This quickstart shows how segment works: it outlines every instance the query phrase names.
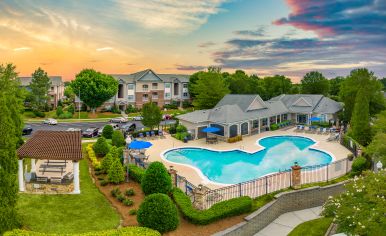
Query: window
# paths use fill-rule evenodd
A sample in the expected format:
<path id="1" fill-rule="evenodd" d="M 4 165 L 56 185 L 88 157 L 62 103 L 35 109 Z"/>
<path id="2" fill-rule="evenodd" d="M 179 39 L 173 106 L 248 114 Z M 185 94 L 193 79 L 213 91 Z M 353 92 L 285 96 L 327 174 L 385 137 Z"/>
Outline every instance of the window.
<path id="1" fill-rule="evenodd" d="M 134 90 L 134 84 L 128 84 L 127 87 L 128 85 L 128 90 Z"/>
<path id="2" fill-rule="evenodd" d="M 152 83 L 152 89 L 158 89 L 158 83 Z"/>
<path id="3" fill-rule="evenodd" d="M 262 126 L 267 126 L 268 122 L 268 119 L 267 118 L 263 118 L 262 121 Z"/>
<path id="4" fill-rule="evenodd" d="M 184 92 L 183 95 L 184 97 L 188 97 L 188 93 L 186 92 Z"/>
<path id="5" fill-rule="evenodd" d="M 165 93 L 165 97 L 166 99 L 170 99 L 171 98 L 171 94 L 169 93 Z"/>
<path id="6" fill-rule="evenodd" d="M 51 91 L 55 90 L 54 89 L 54 87 L 51 87 Z"/>
<path id="7" fill-rule="evenodd" d="M 143 94 L 142 97 L 143 102 L 144 101 L 148 101 L 148 94 Z"/>
<path id="8" fill-rule="evenodd" d="M 247 122 L 246 122 L 242 124 L 241 127 L 241 135 L 246 135 L 250 132 L 248 130 L 248 126 L 249 126 Z"/>
<path id="9" fill-rule="evenodd" d="M 165 88 L 170 88 L 171 86 L 171 84 L 169 83 L 165 83 Z"/>
<path id="10" fill-rule="evenodd" d="M 134 99 L 134 95 L 128 95 L 128 99 L 129 101 L 133 101 Z"/>
<path id="11" fill-rule="evenodd" d="M 270 124 L 275 124 L 276 122 L 276 116 L 272 116 L 274 117 L 270 117 Z"/>
<path id="12" fill-rule="evenodd" d="M 231 125 L 229 128 L 229 137 L 234 137 L 238 135 L 238 126 L 236 125 Z"/>
<path id="13" fill-rule="evenodd" d="M 216 134 L 222 136 L 224 136 L 224 127 L 221 125 L 216 124 L 212 124 L 209 126 L 214 127 L 221 129 L 213 134 Z"/>
<path id="14" fill-rule="evenodd" d="M 145 84 L 142 86 L 143 90 L 144 91 L 148 91 L 148 86 L 149 85 Z"/>
<path id="15" fill-rule="evenodd" d="M 123 84 L 119 84 L 118 89 L 118 98 L 123 98 L 124 97 Z"/>
<path id="16" fill-rule="evenodd" d="M 284 121 L 288 120 L 288 115 L 287 114 L 283 114 L 282 117 L 282 121 Z"/>
<path id="17" fill-rule="evenodd" d="M 183 86 L 183 88 L 188 88 L 188 84 L 186 83 L 184 83 Z"/>
<path id="18" fill-rule="evenodd" d="M 174 92 L 174 95 L 179 95 L 179 84 L 178 83 L 174 83 L 174 90 L 173 88 Z"/>
<path id="19" fill-rule="evenodd" d="M 153 92 L 152 95 L 152 99 L 158 99 L 158 93 L 157 92 Z"/>
<path id="20" fill-rule="evenodd" d="M 253 120 L 252 127 L 254 129 L 258 128 L 259 126 L 259 120 Z"/>

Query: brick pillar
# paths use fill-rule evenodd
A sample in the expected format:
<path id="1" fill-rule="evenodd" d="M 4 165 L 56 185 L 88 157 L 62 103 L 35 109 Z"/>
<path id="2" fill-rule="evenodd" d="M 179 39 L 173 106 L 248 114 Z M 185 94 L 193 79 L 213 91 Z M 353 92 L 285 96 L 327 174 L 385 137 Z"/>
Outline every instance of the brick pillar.
<path id="1" fill-rule="evenodd" d="M 177 170 L 174 169 L 173 166 L 170 166 L 170 167 L 169 171 L 168 171 L 171 177 L 172 181 L 172 185 L 175 187 L 177 187 Z"/>
<path id="2" fill-rule="evenodd" d="M 205 202 L 206 188 L 203 187 L 203 185 L 199 184 L 197 188 L 193 189 L 194 200 L 193 204 L 196 209 L 203 210 L 205 209 L 204 204 Z"/>
<path id="3" fill-rule="evenodd" d="M 124 149 L 123 154 L 123 160 L 124 164 L 129 164 L 130 163 L 129 150 L 128 149 Z"/>
<path id="4" fill-rule="evenodd" d="M 291 171 L 292 177 L 292 185 L 293 189 L 299 189 L 301 186 L 301 167 L 297 164 L 299 163 L 295 162 L 294 166 L 291 166 L 292 172 Z"/>

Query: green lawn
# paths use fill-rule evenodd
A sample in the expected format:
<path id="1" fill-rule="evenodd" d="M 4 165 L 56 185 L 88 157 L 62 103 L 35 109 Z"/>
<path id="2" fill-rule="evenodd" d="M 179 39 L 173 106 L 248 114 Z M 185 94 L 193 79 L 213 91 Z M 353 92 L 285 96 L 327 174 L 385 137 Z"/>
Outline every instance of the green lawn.
<path id="1" fill-rule="evenodd" d="M 317 219 L 305 222 L 299 225 L 293 230 L 290 232 L 289 236 L 301 236 L 305 235 L 310 236 L 324 236 L 328 228 L 332 222 L 332 218 L 321 218 Z"/>
<path id="2" fill-rule="evenodd" d="M 116 228 L 119 224 L 120 220 L 120 216 L 111 206 L 107 200 L 92 182 L 88 170 L 88 165 L 87 160 L 80 161 L 80 175 L 81 195 L 48 195 L 26 194 L 21 194 L 18 203 L 18 207 L 22 220 L 24 228 L 34 231 L 50 233 L 80 233 L 92 231 L 96 231 Z"/>

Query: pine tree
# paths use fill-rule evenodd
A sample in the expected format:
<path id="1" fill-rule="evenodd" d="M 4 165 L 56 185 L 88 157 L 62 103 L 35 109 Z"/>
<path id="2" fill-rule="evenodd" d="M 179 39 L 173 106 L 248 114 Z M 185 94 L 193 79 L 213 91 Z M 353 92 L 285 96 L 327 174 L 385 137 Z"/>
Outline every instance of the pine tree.
<path id="1" fill-rule="evenodd" d="M 108 176 L 109 182 L 116 184 L 118 184 L 124 181 L 125 175 L 124 169 L 122 165 L 118 159 L 114 159 L 114 160 L 108 172 Z"/>
<path id="2" fill-rule="evenodd" d="M 359 89 L 357 96 L 356 96 L 354 108 L 350 123 L 351 125 L 351 134 L 353 138 L 361 144 L 367 146 L 371 140 L 371 133 L 369 111 L 369 101 L 368 96 L 366 93 L 366 87 L 362 87 L 364 88 Z"/>
<path id="3" fill-rule="evenodd" d="M 110 154 L 112 153 L 108 153 L 103 159 L 101 165 L 102 170 L 106 173 L 108 173 L 109 170 L 113 161 L 114 160 L 112 155 Z"/>

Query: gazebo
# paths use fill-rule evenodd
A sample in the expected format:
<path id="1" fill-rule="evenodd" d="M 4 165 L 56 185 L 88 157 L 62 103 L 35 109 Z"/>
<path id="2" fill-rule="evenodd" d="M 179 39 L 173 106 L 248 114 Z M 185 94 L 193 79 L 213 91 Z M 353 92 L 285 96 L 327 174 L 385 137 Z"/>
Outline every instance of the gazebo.
<path id="1" fill-rule="evenodd" d="M 73 180 L 73 194 L 80 194 L 79 167 L 79 162 L 82 158 L 81 131 L 46 131 L 40 130 L 35 132 L 31 138 L 17 150 L 18 158 L 19 156 L 18 167 L 18 173 L 19 191 L 24 193 L 25 187 L 23 165 L 23 158 L 31 158 L 31 174 L 36 175 L 36 179 L 42 183 L 58 184 L 62 183 L 66 180 Z"/>

